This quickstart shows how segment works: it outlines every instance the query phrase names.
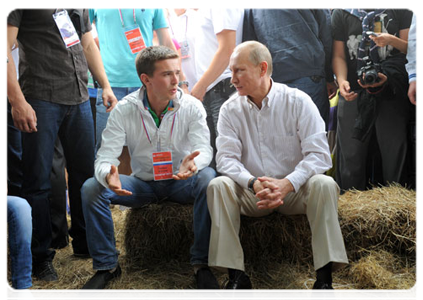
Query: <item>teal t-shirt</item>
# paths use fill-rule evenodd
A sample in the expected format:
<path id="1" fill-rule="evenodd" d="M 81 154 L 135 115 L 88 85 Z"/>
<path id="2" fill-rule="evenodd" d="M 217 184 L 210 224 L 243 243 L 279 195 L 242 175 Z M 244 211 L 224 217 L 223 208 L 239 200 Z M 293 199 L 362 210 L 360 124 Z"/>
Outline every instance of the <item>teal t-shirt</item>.
<path id="1" fill-rule="evenodd" d="M 135 13 L 135 22 L 139 26 L 146 46 L 152 46 L 153 34 L 153 30 L 168 27 L 168 23 L 165 17 L 162 9 L 121 9 L 122 21 L 120 16 L 119 9 L 89 9 L 90 22 L 95 22 L 98 35 L 101 55 L 102 59 L 108 79 L 112 87 L 137 87 L 141 86 L 141 82 L 137 74 L 135 64 L 136 53 L 132 54 L 125 35 L 124 27 L 126 27 L 134 25 L 134 11 Z"/>

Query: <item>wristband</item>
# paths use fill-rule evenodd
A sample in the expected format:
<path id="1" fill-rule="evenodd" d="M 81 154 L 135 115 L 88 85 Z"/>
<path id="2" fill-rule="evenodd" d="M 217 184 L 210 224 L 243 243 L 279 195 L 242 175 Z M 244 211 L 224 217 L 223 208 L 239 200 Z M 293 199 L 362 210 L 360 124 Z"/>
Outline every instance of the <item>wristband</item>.
<path id="1" fill-rule="evenodd" d="M 248 185 L 248 189 L 254 194 L 255 194 L 254 188 L 254 184 L 257 179 L 257 177 L 255 177 L 251 180 L 250 181 Z"/>
<path id="2" fill-rule="evenodd" d="M 189 87 L 189 85 L 188 81 L 180 81 L 178 84 L 179 88 L 180 87 L 183 85 L 187 85 L 185 86 Z"/>

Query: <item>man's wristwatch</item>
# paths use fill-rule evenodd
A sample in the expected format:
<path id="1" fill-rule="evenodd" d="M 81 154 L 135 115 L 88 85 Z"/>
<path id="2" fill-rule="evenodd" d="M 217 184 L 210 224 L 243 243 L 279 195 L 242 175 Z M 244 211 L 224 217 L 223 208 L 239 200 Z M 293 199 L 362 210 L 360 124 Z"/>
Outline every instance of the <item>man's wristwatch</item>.
<path id="1" fill-rule="evenodd" d="M 249 181 L 248 188 L 254 195 L 255 193 L 254 188 L 254 184 L 257 179 L 257 177 L 255 177 Z"/>
<path id="2" fill-rule="evenodd" d="M 189 87 L 189 85 L 188 81 L 180 81 L 178 84 L 179 88 L 180 87 L 183 85 L 187 85 L 185 86 Z"/>

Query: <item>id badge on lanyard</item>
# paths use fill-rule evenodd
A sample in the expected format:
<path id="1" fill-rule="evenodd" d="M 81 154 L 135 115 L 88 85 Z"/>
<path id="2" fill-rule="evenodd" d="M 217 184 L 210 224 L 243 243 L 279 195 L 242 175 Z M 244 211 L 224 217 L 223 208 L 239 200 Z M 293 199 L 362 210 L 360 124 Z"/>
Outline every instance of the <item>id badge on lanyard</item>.
<path id="1" fill-rule="evenodd" d="M 187 40 L 185 40 L 180 43 L 181 54 L 181 58 L 184 59 L 186 59 L 190 57 L 190 50 L 189 45 Z"/>
<path id="2" fill-rule="evenodd" d="M 153 162 L 153 166 L 154 180 L 156 181 L 172 179 L 173 171 L 172 151 L 163 151 L 161 152 L 153 152 L 152 156 Z"/>
<path id="3" fill-rule="evenodd" d="M 119 8 L 120 17 L 122 25 L 123 30 L 127 41 L 131 51 L 134 54 L 139 52 L 146 47 L 144 40 L 142 36 L 140 28 L 136 22 L 135 12 L 135 8 L 133 11 L 134 24 L 133 25 L 125 26 L 121 10 Z"/>
<path id="4" fill-rule="evenodd" d="M 160 141 L 160 137 L 158 137 L 156 151 L 152 153 L 153 171 L 154 180 L 156 181 L 163 180 L 167 180 L 172 179 L 173 172 L 173 168 L 172 151 L 170 150 L 166 150 L 162 151 Z M 143 115 L 140 113 L 144 130 L 151 145 L 152 144 L 152 140 L 145 124 Z M 175 122 L 176 114 L 173 117 L 172 125 L 170 135 L 170 140 L 172 140 L 173 130 Z"/>
<path id="5" fill-rule="evenodd" d="M 53 17 L 61 35 L 62 39 L 64 42 L 67 48 L 71 47 L 80 43 L 80 39 L 70 18 L 67 11 L 63 10 L 59 12 L 56 9 L 56 11 L 53 15 Z"/>

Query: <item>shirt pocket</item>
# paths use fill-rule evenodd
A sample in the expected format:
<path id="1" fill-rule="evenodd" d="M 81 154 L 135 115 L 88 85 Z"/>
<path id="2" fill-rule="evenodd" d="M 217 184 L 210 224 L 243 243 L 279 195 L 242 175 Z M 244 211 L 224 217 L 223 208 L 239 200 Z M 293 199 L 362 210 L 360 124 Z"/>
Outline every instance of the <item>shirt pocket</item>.
<path id="1" fill-rule="evenodd" d="M 276 158 L 280 161 L 289 162 L 296 162 L 302 156 L 300 142 L 296 136 L 286 136 L 274 135 L 273 137 L 272 144 Z"/>

